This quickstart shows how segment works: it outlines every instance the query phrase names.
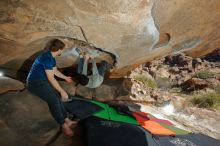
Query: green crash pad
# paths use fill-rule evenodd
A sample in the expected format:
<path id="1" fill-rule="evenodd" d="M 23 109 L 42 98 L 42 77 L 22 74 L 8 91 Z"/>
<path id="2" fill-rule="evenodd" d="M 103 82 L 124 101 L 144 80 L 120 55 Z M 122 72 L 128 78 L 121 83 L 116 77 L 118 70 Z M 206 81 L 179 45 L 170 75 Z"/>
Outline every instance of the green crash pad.
<path id="1" fill-rule="evenodd" d="M 95 101 L 90 101 L 93 103 L 103 108 L 104 110 L 94 114 L 95 117 L 97 117 L 109 120 L 120 122 L 128 123 L 138 125 L 138 121 L 134 118 L 128 115 L 125 115 L 119 114 L 115 108 L 109 106 L 109 105 L 99 102 Z"/>

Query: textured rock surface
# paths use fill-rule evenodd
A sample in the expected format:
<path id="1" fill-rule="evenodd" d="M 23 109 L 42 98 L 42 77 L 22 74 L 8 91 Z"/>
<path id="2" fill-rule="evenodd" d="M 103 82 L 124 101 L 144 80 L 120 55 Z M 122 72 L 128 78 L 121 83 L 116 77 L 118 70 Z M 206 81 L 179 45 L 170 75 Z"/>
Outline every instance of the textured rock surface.
<path id="1" fill-rule="evenodd" d="M 192 91 L 200 89 L 200 90 L 205 88 L 208 87 L 208 83 L 204 80 L 202 79 L 192 78 L 188 80 L 182 84 L 182 89 L 185 91 Z"/>
<path id="2" fill-rule="evenodd" d="M 117 59 L 117 65 L 111 75 L 117 77 L 125 74 L 133 68 L 144 62 L 160 57 L 172 52 L 185 51 L 192 56 L 199 56 L 207 53 L 219 47 L 220 43 L 220 21 L 220 0 L 203 1 L 199 0 L 171 0 L 167 1 L 161 0 L 129 0 L 125 1 L 119 0 L 110 1 L 90 0 L 63 0 L 65 1 L 53 0 L 38 1 L 32 0 L 27 1 L 19 0 L 0 0 L 0 65 L 10 68 L 20 68 L 25 65 L 24 61 L 43 48 L 47 40 L 51 37 L 59 37 L 64 38 L 68 48 L 76 47 L 76 44 L 71 44 L 73 38 L 91 43 L 95 46 L 103 49 L 116 55 Z M 61 67 L 71 65 L 74 60 L 71 53 L 69 53 L 61 60 L 66 62 L 57 61 Z"/>
<path id="3" fill-rule="evenodd" d="M 132 100 L 129 98 L 132 85 L 132 83 L 130 79 L 119 79 L 117 80 L 107 80 L 100 86 L 95 89 L 88 88 L 79 84 L 75 88 L 75 84 L 69 84 L 65 82 L 60 82 L 60 83 L 65 90 L 71 95 L 79 95 L 88 99 L 92 99 L 103 102 L 106 102 L 114 100 Z"/>
<path id="4" fill-rule="evenodd" d="M 19 93 L 8 93 L 0 96 L 0 104 L 1 108 L 0 113 L 0 146 L 13 146 L 17 145 L 22 146 L 26 145 L 37 146 L 41 146 L 49 142 L 50 139 L 56 134 L 59 129 L 59 126 L 54 120 L 50 114 L 47 104 L 41 100 L 37 97 L 31 94 L 27 90 Z M 75 134 L 73 138 L 67 138 L 62 134 L 50 145 L 55 146 L 70 146 L 74 145 L 79 146 L 84 146 L 83 134 L 84 134 L 81 126 L 77 126 L 74 130 Z"/>
<path id="5" fill-rule="evenodd" d="M 56 123 L 52 118 L 49 112 L 47 105 L 41 100 L 39 98 L 32 95 L 29 92 L 25 91 L 20 93 L 8 93 L 0 96 L 0 104 L 1 108 L 0 113 L 0 136 L 1 134 L 0 141 L 0 145 L 10 146 L 15 145 L 30 145 L 37 146 L 45 144 L 51 136 L 53 136 L 59 126 Z"/>
<path id="6" fill-rule="evenodd" d="M 0 77 L 0 86 L 1 84 L 0 90 L 0 94 L 2 94 L 9 91 L 16 91 L 23 90 L 24 88 L 24 87 L 23 83 L 20 82 L 16 80 L 6 77 Z"/>

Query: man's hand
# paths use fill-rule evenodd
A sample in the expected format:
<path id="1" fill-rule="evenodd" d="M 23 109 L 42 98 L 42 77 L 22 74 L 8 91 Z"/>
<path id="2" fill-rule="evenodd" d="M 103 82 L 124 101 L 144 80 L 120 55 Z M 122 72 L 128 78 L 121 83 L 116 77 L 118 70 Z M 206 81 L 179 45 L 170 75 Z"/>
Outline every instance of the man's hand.
<path id="1" fill-rule="evenodd" d="M 65 78 L 65 81 L 69 83 L 72 83 L 73 82 L 72 77 L 69 77 L 69 76 Z"/>
<path id="2" fill-rule="evenodd" d="M 61 91 L 63 92 L 60 92 L 63 103 L 64 102 L 68 100 L 68 95 L 66 91 Z"/>
<path id="3" fill-rule="evenodd" d="M 94 59 L 95 57 L 92 55 L 90 55 L 90 59 Z"/>
<path id="4" fill-rule="evenodd" d="M 45 70 L 47 77 L 49 81 L 56 90 L 60 93 L 62 100 L 63 101 L 68 101 L 68 96 L 67 92 L 63 89 L 61 87 L 57 81 L 54 77 L 54 70 Z M 72 81 L 72 79 L 68 77 L 68 79 L 66 76 L 62 75 L 66 81 L 67 79 L 68 83 L 70 81 Z"/>
<path id="5" fill-rule="evenodd" d="M 72 78 L 68 76 L 66 76 L 57 69 L 57 67 L 53 67 L 54 75 L 65 80 L 66 82 L 71 83 L 73 82 Z"/>
<path id="6" fill-rule="evenodd" d="M 86 53 L 85 58 L 87 61 L 90 57 L 90 55 L 88 54 L 87 55 Z"/>

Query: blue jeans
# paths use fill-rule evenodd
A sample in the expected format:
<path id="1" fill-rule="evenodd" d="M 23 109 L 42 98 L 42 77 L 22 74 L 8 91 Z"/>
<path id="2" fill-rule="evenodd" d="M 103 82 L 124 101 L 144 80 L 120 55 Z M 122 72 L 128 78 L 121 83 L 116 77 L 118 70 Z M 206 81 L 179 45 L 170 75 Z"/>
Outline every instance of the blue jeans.
<path id="1" fill-rule="evenodd" d="M 67 116 L 67 112 L 61 99 L 58 93 L 51 85 L 48 81 L 45 81 L 37 80 L 30 83 L 27 83 L 27 88 L 32 94 L 36 95 L 46 102 L 47 102 L 49 109 L 53 117 L 57 122 L 58 123 L 62 125 L 64 122 L 64 120 Z"/>
<path id="2" fill-rule="evenodd" d="M 97 67 L 99 74 L 104 77 L 106 71 L 108 67 L 108 65 L 107 61 L 101 61 L 100 65 Z M 84 62 L 84 58 L 80 58 L 77 68 L 77 72 L 78 74 L 82 74 Z"/>

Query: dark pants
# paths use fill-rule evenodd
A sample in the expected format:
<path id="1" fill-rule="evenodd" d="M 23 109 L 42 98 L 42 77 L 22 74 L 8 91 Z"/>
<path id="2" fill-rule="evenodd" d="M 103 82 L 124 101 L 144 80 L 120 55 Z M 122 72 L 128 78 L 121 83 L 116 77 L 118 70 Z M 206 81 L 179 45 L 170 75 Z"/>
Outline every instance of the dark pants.
<path id="1" fill-rule="evenodd" d="M 106 61 L 101 61 L 100 66 L 98 66 L 98 70 L 100 75 L 104 77 L 106 70 L 107 72 L 108 66 L 108 62 Z"/>
<path id="2" fill-rule="evenodd" d="M 107 61 L 101 61 L 100 65 L 98 66 L 97 67 L 99 74 L 104 77 L 105 73 L 107 69 L 108 65 Z M 84 62 L 84 58 L 80 58 L 77 68 L 77 72 L 78 74 L 82 74 Z"/>
<path id="3" fill-rule="evenodd" d="M 58 93 L 57 92 L 51 85 L 48 81 L 43 81 L 37 80 L 39 81 L 34 81 L 30 83 L 27 83 L 27 89 L 32 93 L 35 95 L 36 95 L 46 102 L 47 102 L 49 109 L 53 117 L 57 122 L 58 123 L 62 125 L 64 122 L 64 120 L 67 116 L 67 112 L 64 106 Z"/>

